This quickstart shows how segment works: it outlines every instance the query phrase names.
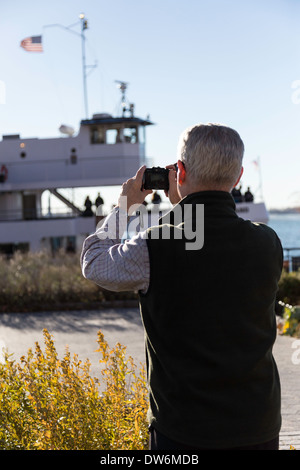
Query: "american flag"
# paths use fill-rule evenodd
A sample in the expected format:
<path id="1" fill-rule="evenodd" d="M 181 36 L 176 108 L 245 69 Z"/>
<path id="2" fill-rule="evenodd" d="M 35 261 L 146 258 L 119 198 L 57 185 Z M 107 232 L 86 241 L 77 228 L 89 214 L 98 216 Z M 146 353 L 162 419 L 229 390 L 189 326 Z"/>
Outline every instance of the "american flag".
<path id="1" fill-rule="evenodd" d="M 42 36 L 31 36 L 33 37 L 28 37 L 21 41 L 21 42 L 20 46 L 26 50 L 26 51 L 35 52 L 43 52 L 42 41 Z"/>

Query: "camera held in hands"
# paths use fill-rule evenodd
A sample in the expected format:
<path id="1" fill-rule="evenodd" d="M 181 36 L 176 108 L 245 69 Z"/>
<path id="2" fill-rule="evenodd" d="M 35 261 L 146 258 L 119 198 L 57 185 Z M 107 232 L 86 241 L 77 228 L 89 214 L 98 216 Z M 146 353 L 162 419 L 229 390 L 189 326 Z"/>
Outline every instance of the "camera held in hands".
<path id="1" fill-rule="evenodd" d="M 168 180 L 169 169 L 167 169 L 159 167 L 154 167 L 150 168 L 147 168 L 144 173 L 143 178 L 142 189 L 146 189 L 151 190 L 149 189 L 162 190 L 168 190 L 169 188 L 169 178 Z"/>

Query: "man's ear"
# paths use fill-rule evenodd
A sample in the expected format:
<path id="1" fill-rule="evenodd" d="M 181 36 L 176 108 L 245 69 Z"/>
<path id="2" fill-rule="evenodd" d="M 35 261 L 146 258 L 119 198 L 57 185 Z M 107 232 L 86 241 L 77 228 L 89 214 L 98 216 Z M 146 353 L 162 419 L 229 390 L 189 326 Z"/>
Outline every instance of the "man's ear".
<path id="1" fill-rule="evenodd" d="M 184 163 L 180 160 L 178 160 L 177 164 L 178 168 L 177 177 L 177 181 L 179 184 L 180 185 L 185 182 L 186 176 L 186 171 Z"/>
<path id="2" fill-rule="evenodd" d="M 244 169 L 243 168 L 242 166 L 241 171 L 241 172 L 238 178 L 238 179 L 235 184 L 234 187 L 236 187 L 240 180 L 243 174 Z"/>

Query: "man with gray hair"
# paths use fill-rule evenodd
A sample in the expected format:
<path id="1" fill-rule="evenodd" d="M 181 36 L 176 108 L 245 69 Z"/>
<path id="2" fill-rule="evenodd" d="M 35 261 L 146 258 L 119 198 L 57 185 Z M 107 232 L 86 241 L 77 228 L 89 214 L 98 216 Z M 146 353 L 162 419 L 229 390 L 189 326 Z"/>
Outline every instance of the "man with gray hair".
<path id="1" fill-rule="evenodd" d="M 276 335 L 275 299 L 282 268 L 282 248 L 276 233 L 268 226 L 243 220 L 237 216 L 231 190 L 238 183 L 243 171 L 242 164 L 244 145 L 237 132 L 225 126 L 214 124 L 200 124 L 186 130 L 180 138 L 177 164 L 169 166 L 169 198 L 174 207 L 167 219 L 169 238 L 160 236 L 166 225 L 163 217 L 158 227 L 152 227 L 123 243 L 119 240 L 126 223 L 114 237 L 107 236 L 111 218 L 125 220 L 132 207 L 142 203 L 149 191 L 141 190 L 144 167 L 140 168 L 135 176 L 123 184 L 118 205 L 95 234 L 87 238 L 83 247 L 81 260 L 83 276 L 110 290 L 138 290 L 145 335 L 149 393 L 150 449 L 176 450 L 259 449 L 277 450 L 281 423 L 280 404 L 280 382 L 272 351 Z M 190 224 L 194 227 L 199 223 L 197 209 L 204 206 L 203 234 L 205 242 L 197 249 L 187 249 L 185 225 Z M 182 210 L 183 220 L 174 222 L 178 206 Z"/>

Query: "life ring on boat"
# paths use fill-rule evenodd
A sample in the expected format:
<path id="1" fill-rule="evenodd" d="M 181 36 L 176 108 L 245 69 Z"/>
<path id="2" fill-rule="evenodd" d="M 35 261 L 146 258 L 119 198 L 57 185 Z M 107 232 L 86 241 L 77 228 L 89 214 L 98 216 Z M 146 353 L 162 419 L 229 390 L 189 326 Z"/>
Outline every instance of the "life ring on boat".
<path id="1" fill-rule="evenodd" d="M 4 165 L 3 164 L 0 170 L 0 182 L 5 182 L 7 180 L 8 174 L 8 170 L 6 166 Z"/>

